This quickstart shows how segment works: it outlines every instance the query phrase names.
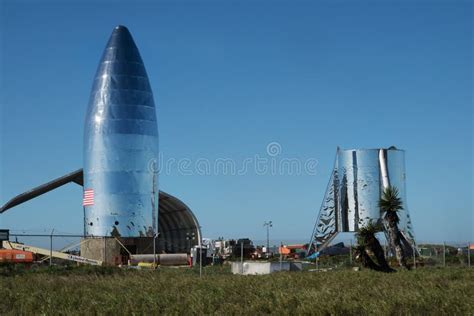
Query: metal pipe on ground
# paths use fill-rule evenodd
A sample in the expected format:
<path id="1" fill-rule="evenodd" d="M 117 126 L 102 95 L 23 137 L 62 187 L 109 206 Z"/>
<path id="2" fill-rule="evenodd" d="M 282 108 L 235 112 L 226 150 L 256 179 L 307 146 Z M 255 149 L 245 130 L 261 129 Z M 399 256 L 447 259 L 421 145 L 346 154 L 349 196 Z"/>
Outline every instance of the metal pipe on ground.
<path id="1" fill-rule="evenodd" d="M 152 254 L 146 254 L 130 255 L 130 264 L 137 264 L 141 262 L 149 263 L 153 263 L 155 262 L 163 266 L 171 266 L 184 265 L 188 265 L 188 254 L 184 253 L 180 253 L 176 254 L 156 254 L 156 257 Z"/>

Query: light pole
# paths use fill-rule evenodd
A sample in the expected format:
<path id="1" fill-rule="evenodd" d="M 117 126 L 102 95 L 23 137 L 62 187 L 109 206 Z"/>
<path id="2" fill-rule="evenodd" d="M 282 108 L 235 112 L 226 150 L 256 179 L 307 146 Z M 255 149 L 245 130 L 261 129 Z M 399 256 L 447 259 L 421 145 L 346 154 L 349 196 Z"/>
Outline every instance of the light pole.
<path id="1" fill-rule="evenodd" d="M 267 256 L 269 253 L 269 248 L 270 250 L 269 244 L 270 246 L 269 237 L 269 230 L 271 226 L 272 228 L 272 221 L 265 221 L 263 226 L 266 227 L 267 241 Z"/>

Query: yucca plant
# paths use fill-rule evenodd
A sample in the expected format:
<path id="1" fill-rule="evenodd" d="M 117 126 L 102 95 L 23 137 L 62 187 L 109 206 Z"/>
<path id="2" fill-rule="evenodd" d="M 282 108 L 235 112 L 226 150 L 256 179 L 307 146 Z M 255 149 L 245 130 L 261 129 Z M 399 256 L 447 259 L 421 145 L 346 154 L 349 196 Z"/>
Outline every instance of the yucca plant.
<path id="1" fill-rule="evenodd" d="M 360 262 L 364 268 L 366 268 L 377 271 L 386 272 L 384 269 L 374 262 L 370 256 L 368 254 L 366 250 L 366 245 L 364 244 L 358 244 L 354 249 L 355 260 Z"/>
<path id="2" fill-rule="evenodd" d="M 386 224 L 385 227 L 387 231 L 391 248 L 395 250 L 395 253 L 400 266 L 407 269 L 411 268 L 407 265 L 406 255 L 401 242 L 401 233 L 398 226 L 400 220 L 398 215 L 398 211 L 403 210 L 403 202 L 399 196 L 399 192 L 397 188 L 392 186 L 389 186 L 384 190 L 381 198 L 379 202 L 380 211 L 384 212 L 383 218 Z"/>
<path id="3" fill-rule="evenodd" d="M 385 257 L 384 251 L 379 241 L 375 234 L 381 231 L 381 226 L 373 221 L 369 221 L 366 225 L 359 229 L 356 235 L 359 245 L 363 245 L 369 249 L 373 254 L 376 259 L 379 266 L 385 272 L 394 272 L 395 270 L 390 267 Z"/>

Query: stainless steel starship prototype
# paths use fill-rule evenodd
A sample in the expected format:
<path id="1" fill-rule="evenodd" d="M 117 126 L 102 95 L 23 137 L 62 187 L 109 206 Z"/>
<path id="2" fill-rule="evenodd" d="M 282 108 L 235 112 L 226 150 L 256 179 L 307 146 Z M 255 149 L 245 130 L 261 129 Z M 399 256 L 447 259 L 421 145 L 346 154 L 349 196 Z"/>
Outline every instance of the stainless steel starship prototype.
<path id="1" fill-rule="evenodd" d="M 356 232 L 370 221 L 379 222 L 382 216 L 378 203 L 385 187 L 394 186 L 399 190 L 399 195 L 402 200 L 404 209 L 399 212 L 400 221 L 399 227 L 406 240 L 410 242 L 414 242 L 414 233 L 406 201 L 405 166 L 404 151 L 391 147 L 387 149 L 371 149 L 337 150 L 334 169 L 330 178 L 313 232 L 311 245 L 319 247 L 326 245 L 340 232 Z"/>
<path id="2" fill-rule="evenodd" d="M 86 235 L 107 236 L 114 235 L 124 237 L 152 236 L 157 231 L 158 215 L 158 177 L 156 165 L 158 158 L 158 132 L 154 101 L 147 74 L 139 52 L 127 27 L 119 26 L 114 29 L 106 47 L 96 73 L 90 99 L 85 122 L 84 145 L 84 191 L 88 193 L 88 202 L 85 208 Z"/>

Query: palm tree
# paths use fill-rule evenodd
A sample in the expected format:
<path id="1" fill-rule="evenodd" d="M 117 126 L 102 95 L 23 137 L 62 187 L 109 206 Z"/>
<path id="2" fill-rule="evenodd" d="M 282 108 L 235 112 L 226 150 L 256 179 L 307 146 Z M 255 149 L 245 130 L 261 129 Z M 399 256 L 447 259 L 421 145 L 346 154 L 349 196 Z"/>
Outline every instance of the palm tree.
<path id="1" fill-rule="evenodd" d="M 388 234 L 390 246 L 394 250 L 400 266 L 407 269 L 411 268 L 407 265 L 406 256 L 401 240 L 402 235 L 399 229 L 398 224 L 400 220 L 398 215 L 398 211 L 403 209 L 403 204 L 401 199 L 399 196 L 399 192 L 397 188 L 392 186 L 388 186 L 383 192 L 382 196 L 379 202 L 379 206 L 382 212 L 385 212 L 384 216 L 385 226 Z"/>
<path id="2" fill-rule="evenodd" d="M 358 245 L 365 245 L 374 255 L 380 268 L 385 272 L 394 272 L 395 270 L 390 267 L 387 262 L 385 256 L 384 251 L 379 241 L 375 235 L 376 233 L 381 231 L 381 227 L 377 224 L 370 220 L 367 225 L 359 229 L 356 235 L 358 240 Z"/>

